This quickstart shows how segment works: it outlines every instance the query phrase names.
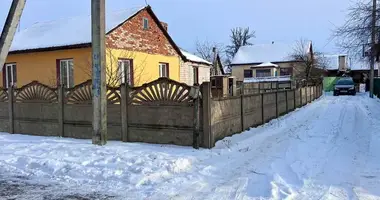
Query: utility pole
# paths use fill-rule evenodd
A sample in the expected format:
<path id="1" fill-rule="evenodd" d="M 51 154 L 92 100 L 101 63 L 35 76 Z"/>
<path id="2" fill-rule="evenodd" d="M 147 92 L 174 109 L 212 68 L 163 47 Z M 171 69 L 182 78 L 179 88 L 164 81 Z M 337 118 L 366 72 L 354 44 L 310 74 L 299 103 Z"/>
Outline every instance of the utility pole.
<path id="1" fill-rule="evenodd" d="M 373 98 L 374 94 L 374 74 L 375 56 L 375 49 L 376 31 L 376 0 L 373 0 L 372 17 L 371 30 L 372 28 L 371 39 L 371 43 L 370 62 L 370 98 Z"/>
<path id="2" fill-rule="evenodd" d="M 93 134 L 92 143 L 99 145 L 105 145 L 107 141 L 107 115 L 106 82 L 105 49 L 105 0 L 91 0 L 92 37 L 92 74 L 93 116 Z"/>
<path id="3" fill-rule="evenodd" d="M 24 8 L 26 3 L 26 0 L 13 0 L 10 9 L 0 37 L 0 72 L 4 64 L 7 56 L 14 37 L 18 25 Z"/>

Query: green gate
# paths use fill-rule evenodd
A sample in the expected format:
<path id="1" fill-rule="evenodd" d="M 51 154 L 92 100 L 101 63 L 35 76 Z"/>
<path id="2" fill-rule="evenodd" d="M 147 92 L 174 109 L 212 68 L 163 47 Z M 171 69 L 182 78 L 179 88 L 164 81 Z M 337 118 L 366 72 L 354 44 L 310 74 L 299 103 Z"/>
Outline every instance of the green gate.
<path id="1" fill-rule="evenodd" d="M 324 77 L 323 82 L 323 90 L 326 92 L 330 92 L 334 90 L 334 86 L 336 82 L 339 78 L 337 77 Z"/>

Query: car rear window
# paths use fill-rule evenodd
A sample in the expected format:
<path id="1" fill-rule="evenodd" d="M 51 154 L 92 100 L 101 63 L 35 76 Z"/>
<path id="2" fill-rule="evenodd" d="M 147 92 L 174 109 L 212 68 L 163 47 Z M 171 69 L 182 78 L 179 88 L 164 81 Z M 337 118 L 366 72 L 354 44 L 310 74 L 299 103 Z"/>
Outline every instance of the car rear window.
<path id="1" fill-rule="evenodd" d="M 352 80 L 338 80 L 336 84 L 337 85 L 353 85 L 354 84 Z"/>

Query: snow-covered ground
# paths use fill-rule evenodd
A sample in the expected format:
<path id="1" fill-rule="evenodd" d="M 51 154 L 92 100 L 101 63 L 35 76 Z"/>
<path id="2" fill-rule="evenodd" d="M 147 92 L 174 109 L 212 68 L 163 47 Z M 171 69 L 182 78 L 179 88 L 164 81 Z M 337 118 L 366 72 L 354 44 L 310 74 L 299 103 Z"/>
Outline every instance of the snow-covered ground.
<path id="1" fill-rule="evenodd" d="M 80 140 L 45 137 L 0 134 L 0 198 L 27 199 L 191 199 L 357 199 L 380 199 L 380 101 L 359 94 L 358 96 L 342 96 L 336 97 L 328 95 L 303 108 L 265 125 L 218 142 L 213 150 L 193 150 L 192 148 L 167 145 L 155 145 L 132 143 L 111 142 L 103 147 L 91 145 L 89 140 Z"/>

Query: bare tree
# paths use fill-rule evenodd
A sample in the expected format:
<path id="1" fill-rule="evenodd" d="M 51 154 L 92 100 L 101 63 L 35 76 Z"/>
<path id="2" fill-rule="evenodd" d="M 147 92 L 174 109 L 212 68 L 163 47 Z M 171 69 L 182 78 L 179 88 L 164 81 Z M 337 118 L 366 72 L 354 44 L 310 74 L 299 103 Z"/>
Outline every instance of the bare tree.
<path id="1" fill-rule="evenodd" d="M 311 41 L 308 41 L 304 39 L 300 39 L 296 44 L 293 51 L 290 56 L 292 60 L 296 61 L 296 64 L 293 64 L 293 68 L 295 71 L 295 78 L 303 80 L 307 83 L 316 79 L 320 79 L 324 72 L 328 64 L 328 60 L 324 57 L 322 53 L 314 51 L 312 45 Z"/>
<path id="2" fill-rule="evenodd" d="M 112 86 L 119 86 L 122 82 L 124 75 L 124 70 L 119 62 L 119 58 L 127 59 L 133 61 L 129 64 L 131 64 L 133 68 L 133 72 L 129 72 L 133 74 L 133 81 L 134 85 L 139 85 L 149 79 L 148 75 L 145 71 L 147 57 L 146 57 L 140 61 L 139 65 L 135 65 L 134 61 L 136 57 L 136 53 L 128 50 L 114 51 L 111 49 L 106 49 L 106 62 L 107 60 L 106 69 L 106 81 L 107 85 Z M 92 76 L 91 65 L 91 58 L 87 58 L 87 63 L 80 63 L 75 65 L 84 71 L 83 72 L 87 75 L 89 80 Z M 127 75 L 124 80 L 128 83 L 131 76 Z"/>
<path id="3" fill-rule="evenodd" d="M 207 41 L 202 41 L 202 42 L 198 40 L 197 42 L 196 40 L 196 54 L 202 58 L 208 61 L 212 62 L 214 58 L 214 55 L 213 48 L 216 48 L 218 51 L 221 57 L 224 58 L 225 51 L 225 47 L 223 44 L 214 42 Z"/>
<path id="4" fill-rule="evenodd" d="M 370 49 L 371 35 L 372 5 L 372 1 L 368 0 L 360 0 L 349 7 L 346 22 L 341 26 L 336 29 L 333 33 L 333 37 L 337 38 L 337 45 L 346 51 L 352 56 L 358 58 L 363 56 L 364 51 Z M 379 42 L 380 38 L 379 36 L 380 32 L 380 27 L 376 25 L 376 37 Z M 380 20 L 380 7 L 379 5 L 377 11 L 377 16 L 376 21 Z"/>
<path id="5" fill-rule="evenodd" d="M 228 45 L 226 48 L 226 52 L 228 56 L 228 59 L 231 60 L 235 55 L 241 46 L 251 45 L 253 44 L 249 41 L 254 38 L 255 38 L 255 31 L 250 31 L 250 29 L 249 27 L 245 28 L 240 27 L 236 28 L 231 29 L 231 36 L 230 34 L 231 45 Z"/>

